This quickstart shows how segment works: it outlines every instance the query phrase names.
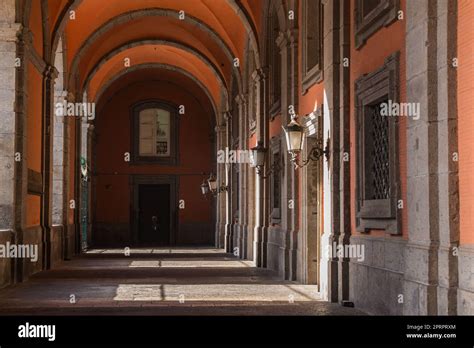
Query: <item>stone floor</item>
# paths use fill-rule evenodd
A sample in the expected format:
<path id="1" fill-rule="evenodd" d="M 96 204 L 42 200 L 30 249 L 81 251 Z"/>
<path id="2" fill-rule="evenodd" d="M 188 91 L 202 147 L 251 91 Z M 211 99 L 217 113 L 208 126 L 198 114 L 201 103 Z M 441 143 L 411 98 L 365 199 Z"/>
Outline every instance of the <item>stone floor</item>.
<path id="1" fill-rule="evenodd" d="M 222 250 L 201 248 L 191 249 L 176 248 L 172 249 L 132 249 L 129 256 L 124 255 L 124 250 L 104 249 L 93 250 L 71 261 L 66 261 L 57 268 L 34 275 L 26 282 L 0 291 L 0 314 L 5 315 L 27 314 L 32 315 L 116 315 L 335 315 L 359 315 L 363 313 L 352 308 L 347 308 L 322 301 L 315 286 L 280 280 L 273 271 L 253 267 L 252 262 L 240 260 Z"/>

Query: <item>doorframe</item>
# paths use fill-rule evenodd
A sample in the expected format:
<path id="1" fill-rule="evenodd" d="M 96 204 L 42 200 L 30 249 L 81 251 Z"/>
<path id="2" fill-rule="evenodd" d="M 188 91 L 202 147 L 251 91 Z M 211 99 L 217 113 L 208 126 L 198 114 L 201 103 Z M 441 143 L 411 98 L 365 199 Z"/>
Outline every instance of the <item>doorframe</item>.
<path id="1" fill-rule="evenodd" d="M 170 246 L 176 245 L 178 234 L 178 212 L 177 195 L 179 191 L 179 177 L 172 175 L 130 175 L 130 191 L 131 196 L 130 215 L 131 240 L 134 245 L 138 245 L 139 229 L 139 185 L 169 185 L 170 189 Z"/>
<path id="2" fill-rule="evenodd" d="M 302 267 L 300 275 L 301 281 L 305 284 L 314 284 L 320 286 L 320 266 L 323 250 L 321 250 L 322 216 L 323 212 L 322 205 L 322 159 L 316 162 L 311 162 L 302 170 L 302 180 L 304 187 L 302 195 L 302 217 L 303 215 L 301 240 L 302 244 L 301 251 Z M 308 137 L 306 140 L 308 149 L 317 144 L 314 137 Z"/>
<path id="3" fill-rule="evenodd" d="M 316 161 L 311 161 L 301 170 L 301 181 L 303 185 L 302 196 L 302 223 L 301 244 L 301 269 L 299 273 L 300 279 L 304 284 L 313 284 L 318 286 L 318 290 L 321 291 L 321 264 L 325 250 L 323 250 L 321 238 L 323 231 L 323 178 L 324 156 Z M 313 111 L 314 119 L 308 118 L 305 123 L 311 123 L 316 131 L 306 136 L 306 142 L 303 154 L 307 159 L 310 155 L 310 152 L 313 147 L 318 145 L 317 139 L 322 139 L 323 135 L 323 106 Z"/>

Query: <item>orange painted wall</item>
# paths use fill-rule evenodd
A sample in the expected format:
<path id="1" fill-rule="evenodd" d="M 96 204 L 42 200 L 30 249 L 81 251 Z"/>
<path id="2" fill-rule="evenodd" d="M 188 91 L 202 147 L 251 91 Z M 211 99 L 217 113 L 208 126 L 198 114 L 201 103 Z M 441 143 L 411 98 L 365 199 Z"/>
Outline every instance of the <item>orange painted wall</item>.
<path id="1" fill-rule="evenodd" d="M 32 169 L 38 172 L 41 172 L 41 140 L 42 136 L 41 132 L 42 118 L 42 76 L 30 62 L 28 65 L 28 94 L 27 117 L 27 129 L 28 139 L 27 152 L 28 168 Z"/>
<path id="2" fill-rule="evenodd" d="M 31 8 L 29 28 L 33 35 L 33 46 L 38 54 L 41 56 L 43 55 L 43 39 L 42 20 L 41 1 L 31 1 Z"/>
<path id="3" fill-rule="evenodd" d="M 460 203 L 460 244 L 474 244 L 474 182 L 471 175 L 474 171 L 474 113 L 473 109 L 474 99 L 474 23 L 474 1 L 470 0 L 459 0 L 458 5 L 458 57 L 459 61 L 457 81 L 458 95 L 458 138 L 459 160 L 459 181 Z"/>
<path id="4" fill-rule="evenodd" d="M 249 137 L 248 144 L 248 148 L 251 149 L 257 145 L 257 137 L 255 132 L 254 134 L 253 134 Z"/>
<path id="5" fill-rule="evenodd" d="M 41 201 L 40 196 L 31 195 L 27 195 L 26 202 L 27 215 L 26 222 L 26 227 L 31 227 L 40 225 L 40 213 Z"/>
<path id="6" fill-rule="evenodd" d="M 41 173 L 41 148 L 42 136 L 41 132 L 42 124 L 42 76 L 36 69 L 33 64 L 28 63 L 28 80 L 27 87 L 28 91 L 27 108 L 27 134 L 28 138 L 26 160 L 27 158 L 28 168 Z M 26 205 L 26 223 L 27 227 L 40 225 L 40 200 L 38 196 L 34 196 L 28 195 Z"/>
<path id="7" fill-rule="evenodd" d="M 26 157 L 28 168 L 37 172 L 41 172 L 42 114 L 42 87 L 43 80 L 42 75 L 31 62 L 27 62 L 28 66 L 27 69 L 28 73 L 27 88 L 28 93 L 27 104 L 27 138 L 28 136 Z M 33 47 L 39 56 L 43 56 L 43 39 L 42 20 L 41 1 L 32 1 L 29 27 L 33 35 Z M 26 202 L 26 227 L 36 226 L 40 224 L 40 212 L 41 200 L 39 196 L 27 195 Z"/>
<path id="8" fill-rule="evenodd" d="M 400 102 L 406 101 L 406 61 L 405 38 L 405 20 L 396 21 L 387 27 L 382 28 L 367 40 L 366 44 L 359 49 L 355 49 L 354 26 L 354 19 L 351 15 L 351 55 L 350 64 L 351 72 L 350 77 L 351 95 L 350 102 L 351 124 L 351 146 L 350 159 L 356 158 L 356 138 L 355 134 L 354 85 L 355 80 L 364 74 L 369 73 L 380 67 L 382 67 L 386 58 L 397 51 L 400 51 Z M 399 164 L 401 188 L 401 198 L 405 203 L 407 200 L 406 179 L 407 175 L 406 136 L 406 120 L 402 116 L 399 121 Z M 356 165 L 355 161 L 351 161 L 351 206 L 352 234 L 359 235 L 356 231 L 355 204 L 356 172 Z M 402 222 L 401 226 L 403 238 L 407 238 L 407 215 L 406 210 L 402 210 Z M 371 231 L 370 234 L 375 235 L 385 236 L 385 231 Z M 401 10 L 405 12 L 405 0 L 400 1 Z M 351 0 L 351 12 L 349 13 L 353 14 L 355 1 Z"/>
<path id="9" fill-rule="evenodd" d="M 282 127 L 281 117 L 282 116 L 278 115 L 270 122 L 269 129 L 269 138 L 271 139 L 272 137 L 280 135 L 282 132 L 281 125 Z"/>
<path id="10" fill-rule="evenodd" d="M 58 20 L 60 20 L 60 16 L 62 11 L 68 3 L 68 0 L 48 0 L 49 19 L 50 21 L 50 32 L 53 33 L 53 31 Z"/>
<path id="11" fill-rule="evenodd" d="M 94 214 L 94 221 L 98 223 L 113 223 L 130 224 L 130 207 L 131 203 L 129 183 L 130 175 L 135 174 L 175 175 L 179 177 L 179 191 L 177 199 L 183 199 L 187 207 L 183 210 L 179 210 L 179 235 L 183 226 L 195 223 L 208 223 L 212 221 L 211 200 L 202 196 L 200 186 L 204 177 L 203 172 L 210 173 L 211 167 L 212 151 L 209 136 L 212 131 L 208 116 L 199 102 L 183 88 L 159 81 L 149 81 L 136 83 L 117 92 L 103 107 L 99 105 L 100 112 L 97 116 L 96 125 L 97 142 L 95 149 L 96 157 L 94 165 L 97 173 L 95 178 L 97 183 L 96 194 L 96 210 Z M 124 162 L 124 152 L 130 152 L 130 107 L 137 102 L 154 98 L 169 101 L 177 105 L 185 104 L 186 114 L 180 117 L 179 150 L 179 165 L 175 166 L 155 165 L 149 164 L 135 165 Z M 211 222 L 209 228 L 213 227 Z"/>

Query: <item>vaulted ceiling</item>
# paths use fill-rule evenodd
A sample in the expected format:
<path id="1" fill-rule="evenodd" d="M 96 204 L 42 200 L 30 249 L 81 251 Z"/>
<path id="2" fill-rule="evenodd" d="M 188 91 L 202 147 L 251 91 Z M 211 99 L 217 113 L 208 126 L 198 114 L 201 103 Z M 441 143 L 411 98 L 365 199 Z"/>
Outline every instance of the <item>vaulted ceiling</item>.
<path id="1" fill-rule="evenodd" d="M 212 105 L 221 105 L 222 96 L 226 97 L 234 82 L 240 86 L 246 46 L 250 45 L 250 49 L 254 52 L 258 68 L 259 60 L 258 34 L 262 25 L 263 0 L 187 0 L 183 1 L 169 0 L 109 0 L 105 1 L 89 0 L 47 0 L 49 36 L 53 53 L 61 40 L 66 44 L 67 50 L 65 62 L 66 69 L 69 75 L 68 90 L 76 94 L 87 92 L 89 100 L 93 101 L 104 92 L 104 87 L 110 86 L 117 76 L 123 76 L 141 69 L 162 69 L 184 74 L 195 81 L 212 100 Z M 29 25 L 39 26 L 34 22 L 33 8 Z"/>

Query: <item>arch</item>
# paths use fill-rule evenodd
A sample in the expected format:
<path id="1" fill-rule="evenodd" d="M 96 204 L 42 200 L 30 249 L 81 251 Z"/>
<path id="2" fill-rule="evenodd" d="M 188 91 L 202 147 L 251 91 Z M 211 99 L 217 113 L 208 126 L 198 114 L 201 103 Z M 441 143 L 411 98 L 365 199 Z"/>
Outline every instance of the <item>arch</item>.
<path id="1" fill-rule="evenodd" d="M 43 30 L 43 58 L 47 63 L 51 63 L 54 59 L 54 55 L 56 52 L 51 50 L 51 37 L 49 11 L 49 6 L 47 1 L 41 1 L 41 10 Z"/>
<path id="2" fill-rule="evenodd" d="M 97 92 L 94 98 L 93 102 L 97 103 L 110 86 L 122 77 L 135 71 L 146 69 L 161 69 L 175 71 L 186 76 L 196 83 L 204 92 L 208 98 L 212 106 L 212 107 L 217 119 L 218 115 L 218 109 L 216 106 L 216 102 L 207 87 L 198 79 L 193 75 L 187 71 L 183 69 L 178 67 L 165 64 L 157 63 L 147 63 L 134 66 L 117 74 L 111 79 L 105 82 L 102 86 Z M 226 94 L 226 100 L 228 100 L 228 96 Z"/>
<path id="3" fill-rule="evenodd" d="M 223 90 L 227 93 L 224 82 L 215 73 L 212 68 L 190 53 L 171 46 L 155 45 L 143 45 L 135 47 L 128 48 L 117 54 L 111 57 L 107 64 L 102 65 L 90 79 L 88 89 L 84 91 L 93 99 L 97 92 L 106 81 L 112 78 L 114 74 L 118 74 L 124 70 L 129 70 L 132 66 L 150 63 L 159 63 L 182 68 L 192 74 L 207 86 L 215 101 L 221 90 Z"/>
<path id="4" fill-rule="evenodd" d="M 226 1 L 230 8 L 234 11 L 251 38 L 256 61 L 260 61 L 259 55 L 258 32 L 254 23 L 244 5 L 240 1 L 232 0 L 228 0 Z M 54 24 L 54 29 L 52 35 L 51 47 L 53 52 L 56 50 L 59 38 L 64 29 L 67 24 L 67 15 L 73 10 L 77 9 L 84 0 L 69 0 L 62 10 L 58 17 L 58 20 Z M 204 26 L 206 27 L 212 30 L 210 27 Z M 194 19 L 201 22 L 195 18 Z"/>
<path id="5" fill-rule="evenodd" d="M 248 130 L 249 133 L 254 133 L 256 126 L 256 117 L 255 113 L 256 109 L 256 97 L 255 82 L 253 76 L 254 71 L 258 69 L 258 65 L 254 55 L 251 52 L 252 49 L 248 41 L 246 48 L 248 58 L 244 67 L 243 75 L 243 92 L 246 96 L 246 115 Z"/>
<path id="6" fill-rule="evenodd" d="M 16 22 L 21 22 L 24 27 L 27 28 L 29 27 L 30 13 L 31 15 L 32 0 L 25 0 L 24 2 L 18 1 L 16 1 L 16 8 L 17 12 L 16 16 L 17 18 Z M 7 18 L 8 14 L 3 15 L 5 14 L 1 13 L 3 18 Z M 5 9 L 6 11 L 6 6 Z"/>
<path id="7" fill-rule="evenodd" d="M 234 10 L 242 21 L 244 26 L 247 30 L 247 33 L 249 37 L 249 41 L 252 47 L 254 56 L 256 61 L 260 62 L 260 53 L 259 47 L 258 36 L 257 30 L 254 22 L 250 19 L 250 15 L 243 5 L 235 0 L 227 0 L 229 4 Z M 244 57 L 248 57 L 247 56 L 244 51 Z M 258 64 L 257 68 L 260 68 L 260 63 Z"/>
<path id="8" fill-rule="evenodd" d="M 122 24 L 131 21 L 129 20 L 145 17 L 163 16 L 166 17 L 177 17 L 179 13 L 178 11 L 163 9 L 144 9 L 125 13 L 117 17 L 113 18 L 97 29 L 84 41 L 74 57 L 72 61 L 70 71 L 71 71 L 70 80 L 73 80 L 73 76 L 77 72 L 79 63 L 81 59 L 97 39 L 105 33 L 112 29 L 118 24 Z M 240 67 L 235 67 L 233 61 L 235 56 L 227 45 L 220 36 L 204 23 L 197 19 L 191 16 L 186 16 L 184 21 L 196 26 L 210 35 L 213 40 L 223 51 L 229 60 L 232 71 L 237 70 L 239 86 L 241 86 L 241 78 Z"/>
<path id="9" fill-rule="evenodd" d="M 54 23 L 54 27 L 52 35 L 52 42 L 51 46 L 52 52 L 55 52 L 59 43 L 59 40 L 64 32 L 64 29 L 67 23 L 67 15 L 78 7 L 83 0 L 68 0 L 67 5 L 62 9 L 57 21 Z"/>
<path id="10" fill-rule="evenodd" d="M 196 85 L 196 88 L 200 89 L 207 99 L 209 106 L 203 104 L 204 99 L 199 98 L 191 91 L 187 88 L 183 88 L 182 85 L 166 79 L 157 79 L 137 80 L 126 84 L 120 88 L 116 88 L 114 92 L 109 95 L 107 99 L 103 99 L 107 94 L 107 93 L 114 85 L 115 83 L 128 74 L 125 74 L 120 78 L 114 81 L 104 92 L 97 101 L 98 108 L 97 110 L 99 114 L 104 105 L 108 103 L 115 95 L 121 93 L 125 89 L 135 85 L 138 85 L 145 82 L 152 82 L 165 83 L 171 85 L 175 87 L 179 87 L 183 90 L 190 96 L 204 109 L 209 109 L 214 115 L 215 111 L 215 106 L 212 99 L 209 99 L 209 97 L 202 88 L 202 86 Z M 209 117 L 209 119 L 212 129 L 215 127 L 216 117 Z M 131 74 L 141 70 L 137 70 L 128 73 Z M 141 69 L 146 70 L 147 68 Z"/>
<path id="11" fill-rule="evenodd" d="M 169 9 L 154 8 L 150 9 L 143 9 L 131 11 L 122 14 L 107 21 L 93 32 L 81 45 L 75 55 L 71 65 L 71 71 L 75 71 L 76 67 L 84 53 L 93 43 L 96 40 L 103 34 L 114 28 L 118 24 L 122 24 L 128 22 L 133 19 L 137 19 L 143 17 L 167 17 L 178 18 L 179 14 L 179 11 Z M 222 49 L 231 62 L 237 55 L 230 48 L 224 40 L 210 27 L 205 23 L 198 19 L 189 15 L 187 15 L 183 21 L 188 23 L 196 27 L 210 35 L 210 36 Z"/>
<path id="12" fill-rule="evenodd" d="M 119 53 L 131 48 L 147 45 L 157 45 L 170 46 L 178 48 L 194 55 L 195 56 L 213 71 L 216 77 L 225 88 L 228 89 L 228 84 L 218 67 L 207 57 L 197 50 L 187 45 L 174 41 L 154 39 L 147 39 L 145 40 L 138 40 L 124 44 L 123 46 L 119 47 L 103 56 L 90 72 L 88 72 L 84 81 L 80 87 L 80 91 L 81 93 L 88 88 L 90 81 L 99 69 L 110 59 Z M 78 72 L 71 72 L 73 77 Z M 238 81 L 239 87 L 240 89 L 240 81 Z"/>

